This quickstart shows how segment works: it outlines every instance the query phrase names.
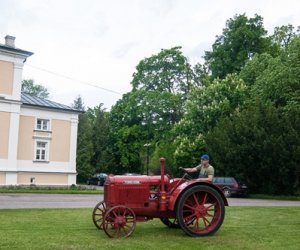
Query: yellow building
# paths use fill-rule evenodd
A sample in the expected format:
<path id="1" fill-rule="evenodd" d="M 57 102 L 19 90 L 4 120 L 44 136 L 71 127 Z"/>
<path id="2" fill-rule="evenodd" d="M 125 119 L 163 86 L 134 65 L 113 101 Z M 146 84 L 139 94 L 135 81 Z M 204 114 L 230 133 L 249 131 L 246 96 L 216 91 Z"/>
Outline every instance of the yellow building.
<path id="1" fill-rule="evenodd" d="M 5 44 L 0 44 L 0 185 L 69 185 L 76 184 L 76 146 L 77 138 L 78 112 L 70 107 L 55 102 L 21 93 L 22 72 L 24 64 L 27 58 L 34 53 L 19 49 L 15 47 L 15 38 L 11 36 L 5 36 Z"/>

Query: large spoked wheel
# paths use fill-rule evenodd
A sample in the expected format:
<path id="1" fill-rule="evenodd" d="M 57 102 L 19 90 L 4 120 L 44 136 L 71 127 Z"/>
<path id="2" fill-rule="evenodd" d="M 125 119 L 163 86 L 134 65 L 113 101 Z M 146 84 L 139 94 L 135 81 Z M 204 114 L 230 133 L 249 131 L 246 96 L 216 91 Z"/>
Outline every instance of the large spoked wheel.
<path id="1" fill-rule="evenodd" d="M 212 188 L 208 186 L 194 186 L 184 192 L 180 198 L 177 207 L 176 213 L 179 225 L 185 233 L 191 236 L 198 237 L 210 235 L 214 234 L 219 228 L 222 224 L 224 219 L 225 211 L 224 202 L 220 195 L 217 191 Z"/>
<path id="2" fill-rule="evenodd" d="M 106 207 L 105 203 L 106 202 L 102 201 L 98 203 L 93 210 L 92 217 L 93 221 L 95 225 L 98 229 L 103 229 L 103 218 L 105 213 Z"/>
<path id="3" fill-rule="evenodd" d="M 161 218 L 161 220 L 160 218 L 161 222 L 170 228 L 180 228 L 180 226 L 179 226 L 177 218 Z"/>
<path id="4" fill-rule="evenodd" d="M 134 232 L 136 225 L 136 218 L 134 212 L 129 208 L 125 206 L 115 206 L 108 210 L 105 214 L 103 224 L 103 228 L 105 232 L 109 237 L 114 238 L 128 237 L 129 236 Z"/>

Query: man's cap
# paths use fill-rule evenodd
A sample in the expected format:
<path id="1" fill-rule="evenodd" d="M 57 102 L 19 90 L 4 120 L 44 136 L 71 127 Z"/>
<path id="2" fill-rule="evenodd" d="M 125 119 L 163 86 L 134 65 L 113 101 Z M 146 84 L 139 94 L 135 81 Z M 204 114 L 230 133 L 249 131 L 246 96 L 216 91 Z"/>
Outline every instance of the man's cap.
<path id="1" fill-rule="evenodd" d="M 200 157 L 202 161 L 203 160 L 209 160 L 209 155 L 205 154 Z"/>

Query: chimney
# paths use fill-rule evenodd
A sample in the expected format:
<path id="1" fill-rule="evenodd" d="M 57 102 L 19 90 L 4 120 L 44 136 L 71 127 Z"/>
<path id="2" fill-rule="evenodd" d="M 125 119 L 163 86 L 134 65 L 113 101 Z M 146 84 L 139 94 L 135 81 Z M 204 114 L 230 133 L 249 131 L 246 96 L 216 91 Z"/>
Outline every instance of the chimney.
<path id="1" fill-rule="evenodd" d="M 6 35 L 5 38 L 5 45 L 11 47 L 15 48 L 15 37 L 8 35 Z"/>

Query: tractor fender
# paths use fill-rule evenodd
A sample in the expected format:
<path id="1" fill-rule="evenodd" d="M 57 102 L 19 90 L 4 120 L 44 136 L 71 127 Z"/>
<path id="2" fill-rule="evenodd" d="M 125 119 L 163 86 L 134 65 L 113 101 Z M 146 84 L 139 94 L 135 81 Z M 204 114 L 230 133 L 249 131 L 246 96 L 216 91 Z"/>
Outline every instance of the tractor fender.
<path id="1" fill-rule="evenodd" d="M 174 211 L 174 210 L 179 199 L 184 192 L 188 189 L 194 186 L 199 185 L 205 186 L 209 186 L 217 191 L 220 195 L 224 202 L 225 207 L 226 206 L 229 206 L 228 202 L 222 190 L 216 186 L 209 182 L 198 180 L 192 180 L 194 181 L 189 181 L 185 182 L 178 186 L 170 196 L 169 198 L 168 207 L 169 210 Z"/>

